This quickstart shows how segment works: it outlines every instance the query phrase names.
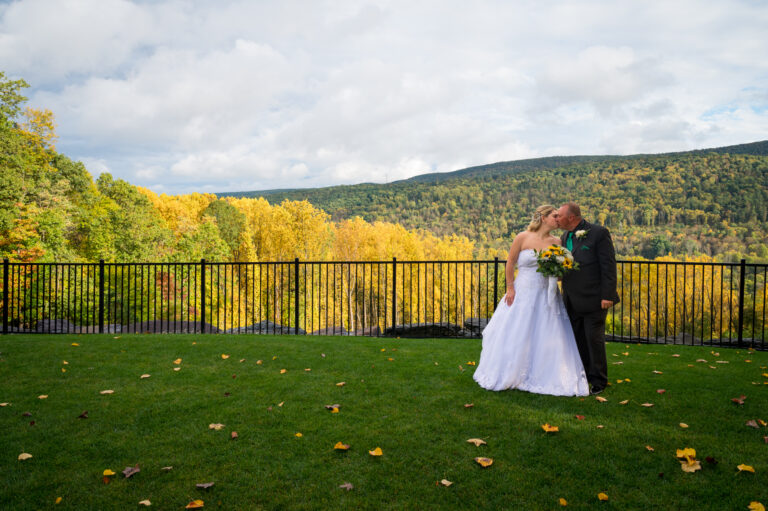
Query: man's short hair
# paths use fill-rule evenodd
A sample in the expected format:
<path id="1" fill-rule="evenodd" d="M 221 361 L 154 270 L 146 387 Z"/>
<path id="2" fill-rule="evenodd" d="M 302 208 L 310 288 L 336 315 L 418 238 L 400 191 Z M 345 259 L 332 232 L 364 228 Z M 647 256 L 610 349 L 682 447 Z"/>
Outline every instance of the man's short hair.
<path id="1" fill-rule="evenodd" d="M 569 213 L 577 217 L 581 217 L 581 213 L 580 206 L 574 202 L 568 202 L 564 205 L 568 208 Z"/>

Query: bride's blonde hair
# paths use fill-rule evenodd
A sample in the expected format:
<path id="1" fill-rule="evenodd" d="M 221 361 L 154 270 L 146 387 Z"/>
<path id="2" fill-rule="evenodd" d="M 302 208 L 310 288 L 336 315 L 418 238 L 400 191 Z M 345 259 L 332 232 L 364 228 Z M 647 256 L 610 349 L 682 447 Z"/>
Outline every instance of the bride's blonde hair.
<path id="1" fill-rule="evenodd" d="M 535 232 L 540 228 L 542 223 L 542 219 L 552 213 L 556 208 L 551 205 L 544 205 L 537 207 L 533 215 L 532 220 L 528 226 L 527 230 L 530 231 Z"/>

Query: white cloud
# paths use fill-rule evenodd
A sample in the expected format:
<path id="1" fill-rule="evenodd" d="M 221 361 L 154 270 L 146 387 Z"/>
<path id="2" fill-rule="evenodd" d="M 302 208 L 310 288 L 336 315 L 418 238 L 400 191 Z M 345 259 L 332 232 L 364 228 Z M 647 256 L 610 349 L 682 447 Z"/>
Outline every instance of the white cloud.
<path id="1" fill-rule="evenodd" d="M 31 104 L 56 112 L 60 151 L 85 161 L 92 173 L 108 171 L 131 182 L 169 192 L 320 186 L 367 181 L 391 181 L 426 172 L 447 171 L 490 162 L 549 155 L 672 151 L 758 140 L 768 131 L 768 94 L 765 88 L 768 5 L 746 0 L 724 4 L 696 0 L 607 2 L 596 0 L 550 2 L 489 0 L 485 2 L 379 0 L 289 0 L 278 2 L 169 0 L 153 2 L 118 0 L 20 0 L 0 6 L 0 61 L 6 74 L 32 82 Z"/>

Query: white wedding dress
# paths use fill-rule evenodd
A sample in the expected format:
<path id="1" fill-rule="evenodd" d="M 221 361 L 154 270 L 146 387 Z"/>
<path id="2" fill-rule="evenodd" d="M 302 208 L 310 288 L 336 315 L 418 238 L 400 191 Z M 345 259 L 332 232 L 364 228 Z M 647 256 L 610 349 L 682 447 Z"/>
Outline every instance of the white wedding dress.
<path id="1" fill-rule="evenodd" d="M 504 297 L 482 333 L 482 350 L 479 363 L 473 377 L 476 382 L 485 389 L 497 391 L 514 388 L 534 393 L 562 396 L 583 396 L 589 394 L 589 387 L 563 300 L 556 286 L 548 291 L 549 279 L 537 271 L 537 260 L 533 249 L 521 250 L 518 259 L 518 274 L 514 282 L 515 300 L 511 306 L 507 306 Z M 556 293 L 549 297 L 547 293 Z"/>

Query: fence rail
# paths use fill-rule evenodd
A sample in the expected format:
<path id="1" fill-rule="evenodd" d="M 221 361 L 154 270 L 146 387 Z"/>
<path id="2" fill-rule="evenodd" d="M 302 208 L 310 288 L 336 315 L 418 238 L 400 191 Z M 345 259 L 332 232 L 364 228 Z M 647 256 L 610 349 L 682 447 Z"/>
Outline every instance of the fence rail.
<path id="1" fill-rule="evenodd" d="M 478 337 L 505 291 L 505 262 L 497 259 L 482 261 L 298 261 L 281 262 L 113 263 L 2 263 L 2 333 L 193 333 L 197 332 L 436 337 Z M 766 309 L 768 264 L 748 264 L 743 260 L 739 263 L 618 261 L 618 286 L 622 301 L 609 312 L 606 325 L 607 339 L 630 342 L 753 347 L 766 350 Z"/>

